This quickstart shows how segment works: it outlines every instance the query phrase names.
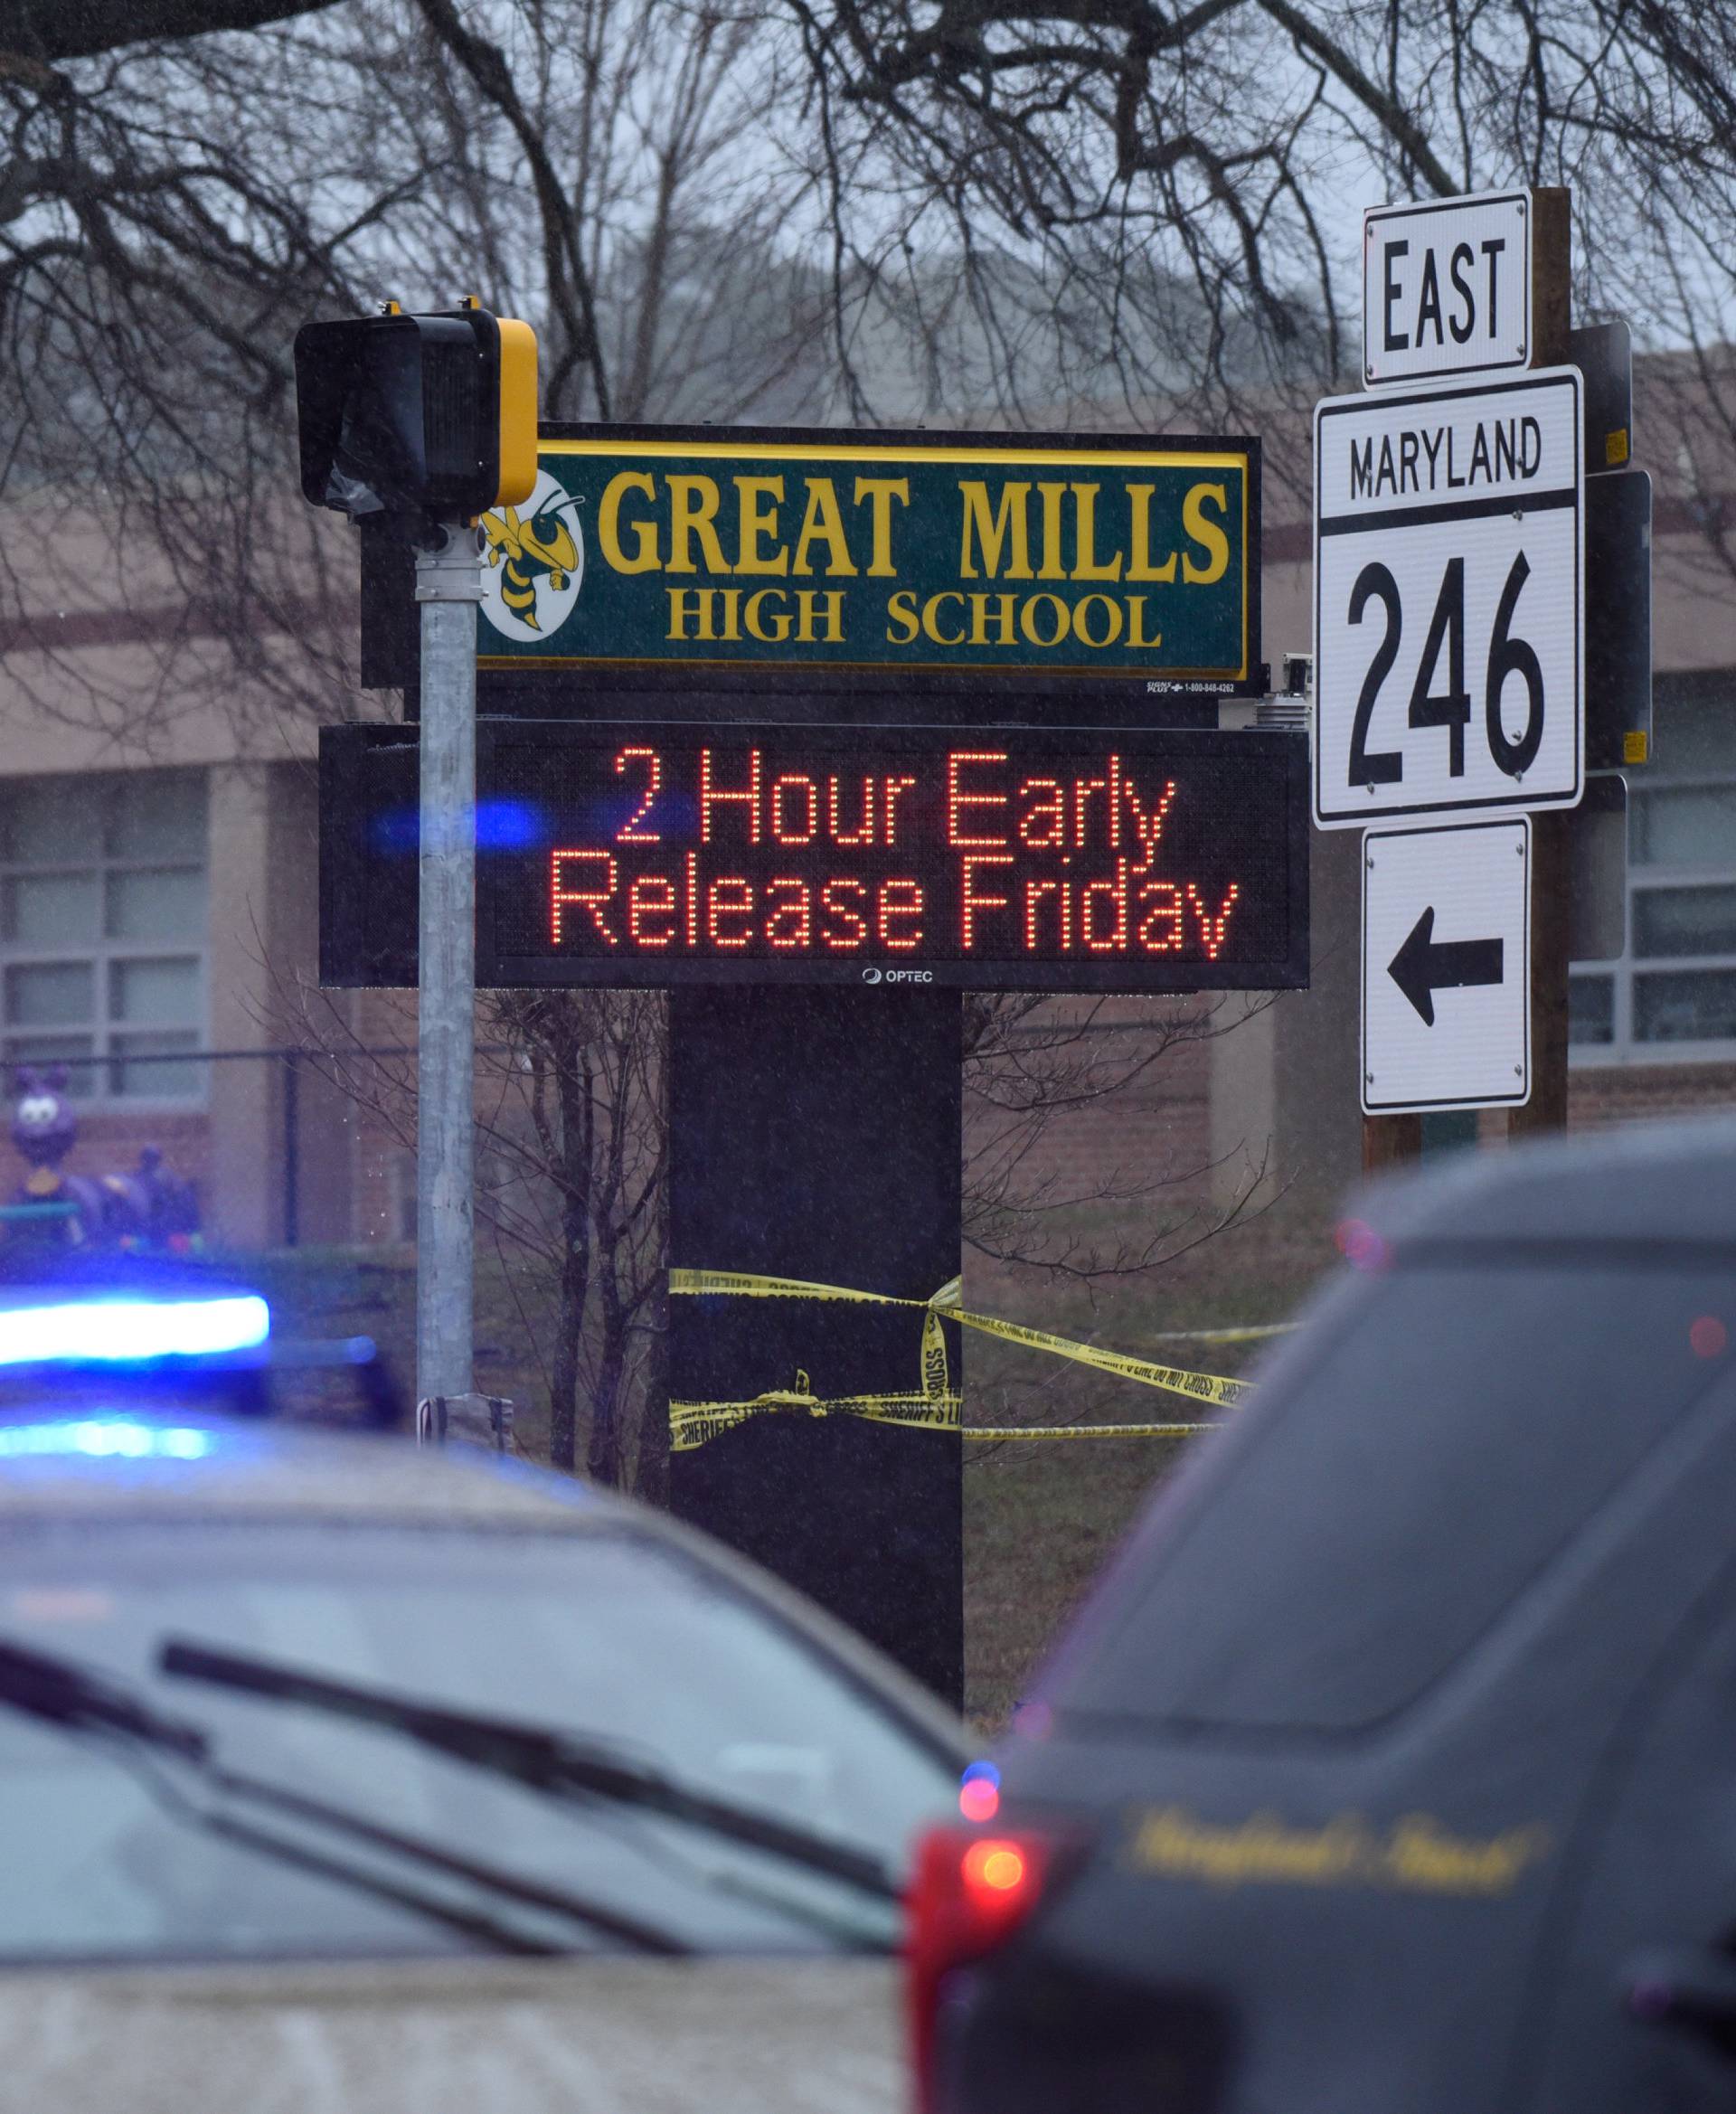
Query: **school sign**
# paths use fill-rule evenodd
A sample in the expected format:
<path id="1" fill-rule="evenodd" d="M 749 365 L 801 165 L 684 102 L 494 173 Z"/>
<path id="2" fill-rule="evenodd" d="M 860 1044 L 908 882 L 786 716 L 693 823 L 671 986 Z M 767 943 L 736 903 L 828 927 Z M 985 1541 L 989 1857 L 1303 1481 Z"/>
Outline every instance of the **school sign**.
<path id="1" fill-rule="evenodd" d="M 1147 440 L 1092 436 L 947 436 L 543 426 L 537 486 L 526 503 L 484 516 L 486 567 L 477 651 L 483 669 L 831 671 L 898 679 L 1014 676 L 1226 694 L 1258 690 L 1260 451 L 1257 439 Z"/>

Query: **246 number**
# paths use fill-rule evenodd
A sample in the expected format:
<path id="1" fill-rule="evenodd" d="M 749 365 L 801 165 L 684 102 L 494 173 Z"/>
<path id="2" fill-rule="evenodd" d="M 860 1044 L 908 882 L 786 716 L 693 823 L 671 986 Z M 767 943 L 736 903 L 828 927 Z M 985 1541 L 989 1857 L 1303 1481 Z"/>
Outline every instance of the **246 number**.
<path id="1" fill-rule="evenodd" d="M 1486 664 L 1483 697 L 1485 731 L 1491 757 L 1503 773 L 1517 779 L 1536 758 L 1544 729 L 1544 685 L 1539 656 L 1530 643 L 1511 634 L 1514 613 L 1531 569 L 1524 552 L 1516 554 L 1499 599 Z M 1465 771 L 1465 729 L 1471 717 L 1472 701 L 1465 684 L 1464 560 L 1458 556 L 1448 562 L 1409 703 L 1408 725 L 1412 728 L 1445 727 L 1448 732 L 1448 775 L 1460 779 Z M 1386 565 L 1373 561 L 1360 571 L 1351 591 L 1347 620 L 1360 626 L 1371 601 L 1380 601 L 1385 612 L 1385 628 L 1364 676 L 1353 722 L 1347 777 L 1350 785 L 1394 784 L 1403 779 L 1403 756 L 1400 750 L 1371 751 L 1367 745 L 1372 718 L 1380 692 L 1399 653 L 1402 629 L 1401 599 L 1398 583 Z M 1516 675 L 1524 684 L 1527 707 L 1524 729 L 1516 741 L 1507 738 L 1502 717 L 1502 699 L 1507 681 Z M 1447 664 L 1446 688 L 1436 690 L 1444 647 Z"/>

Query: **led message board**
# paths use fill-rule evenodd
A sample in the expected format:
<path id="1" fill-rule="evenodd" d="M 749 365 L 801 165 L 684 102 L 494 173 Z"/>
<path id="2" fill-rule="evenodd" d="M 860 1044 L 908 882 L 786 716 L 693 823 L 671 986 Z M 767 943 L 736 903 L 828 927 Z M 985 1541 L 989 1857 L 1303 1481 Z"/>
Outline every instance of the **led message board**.
<path id="1" fill-rule="evenodd" d="M 1259 691 L 1260 451 L 1258 439 L 880 433 L 545 425 L 540 433 L 540 480 L 527 503 L 485 515 L 485 598 L 478 618 L 478 666 L 495 674 L 586 670 L 612 683 L 735 672 L 773 681 L 869 675 L 942 684 L 1038 678 L 1050 684 L 1222 694 Z"/>
<path id="2" fill-rule="evenodd" d="M 1068 992 L 1299 987 L 1308 979 L 1305 738 L 1290 732 L 677 724 L 618 720 L 589 723 L 484 722 L 477 766 L 477 982 L 486 986 L 857 983 Z M 327 983 L 401 982 L 413 946 L 415 889 L 414 749 L 399 731 L 331 729 L 322 747 L 323 973 Z"/>

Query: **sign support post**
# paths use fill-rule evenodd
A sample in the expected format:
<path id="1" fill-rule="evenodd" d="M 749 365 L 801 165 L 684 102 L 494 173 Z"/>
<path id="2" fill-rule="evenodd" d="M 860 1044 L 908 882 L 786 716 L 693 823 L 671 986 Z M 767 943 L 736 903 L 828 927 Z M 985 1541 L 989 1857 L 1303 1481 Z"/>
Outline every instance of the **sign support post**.
<path id="1" fill-rule="evenodd" d="M 420 629 L 417 1216 L 418 1234 L 416 1390 L 419 1401 L 468 1394 L 472 1386 L 475 881 L 476 611 L 483 592 L 477 533 L 459 522 L 442 525 L 440 548 L 418 553 L 416 576 Z"/>
<path id="2" fill-rule="evenodd" d="M 795 1398 L 684 1450 L 672 1428 L 670 1510 L 769 1567 L 883 1650 L 957 1708 L 963 1708 L 962 1442 L 958 1424 L 960 1346 L 949 1324 L 943 1373 L 921 1306 L 959 1272 L 961 1259 L 962 1001 L 958 991 L 882 985 L 865 988 L 679 987 L 670 994 L 670 1260 L 674 1267 L 799 1279 L 910 1304 L 725 1294 L 671 1299 L 668 1374 L 675 1402 L 727 1403 L 769 1390 Z M 821 1404 L 855 1399 L 858 1410 L 888 1392 L 887 1420 Z M 923 1393 L 949 1417 L 923 1429 Z"/>
<path id="3" fill-rule="evenodd" d="M 1507 1109 L 1509 1139 L 1565 1129 L 1567 1121 L 1570 864 L 1570 812 L 1539 814 L 1533 817 L 1532 895 L 1532 972 L 1530 994 L 1533 1090 L 1529 1101 Z"/>
<path id="4" fill-rule="evenodd" d="M 1364 1175 L 1373 1178 L 1420 1159 L 1422 1152 L 1422 1115 L 1413 1112 L 1363 1117 L 1362 1161 Z"/>
<path id="5" fill-rule="evenodd" d="M 1528 1101 L 1507 1110 L 1509 1139 L 1566 1129 L 1568 1091 L 1570 839 L 1571 809 L 1533 816 L 1531 923 L 1531 1012 L 1532 1091 Z M 1564 186 L 1534 190 L 1532 261 L 1533 365 L 1561 363 L 1568 358 L 1571 314 L 1571 193 Z M 1599 680 L 1600 671 L 1595 665 L 1587 668 L 1587 684 Z"/>

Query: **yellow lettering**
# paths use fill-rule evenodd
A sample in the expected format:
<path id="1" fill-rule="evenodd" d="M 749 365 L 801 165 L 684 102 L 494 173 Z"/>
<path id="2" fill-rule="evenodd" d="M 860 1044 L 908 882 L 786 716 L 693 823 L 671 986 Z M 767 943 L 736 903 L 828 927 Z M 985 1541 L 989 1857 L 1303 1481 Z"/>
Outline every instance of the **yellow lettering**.
<path id="1" fill-rule="evenodd" d="M 667 571 L 690 573 L 698 570 L 691 557 L 691 542 L 697 535 L 707 571 L 728 575 L 732 571 L 723 556 L 714 525 L 721 495 L 717 483 L 704 476 L 671 476 L 667 478 L 670 496 L 670 555 Z"/>
<path id="2" fill-rule="evenodd" d="M 744 606 L 743 619 L 748 632 L 753 638 L 770 643 L 782 643 L 789 637 L 792 618 L 783 607 L 786 590 L 776 589 L 761 589 L 749 597 Z M 762 607 L 770 598 L 776 598 L 779 607 L 771 612 L 767 620 L 774 628 L 769 630 L 763 628 L 760 614 Z"/>
<path id="3" fill-rule="evenodd" d="M 1060 644 L 1068 635 L 1071 626 L 1071 613 L 1067 605 L 1054 595 L 1045 593 L 1033 596 L 1024 601 L 1020 609 L 1021 628 L 1028 643 L 1042 647 L 1052 647 Z M 1047 604 L 1053 612 L 1055 629 L 1047 639 L 1040 636 L 1037 628 L 1036 611 L 1041 604 Z"/>
<path id="4" fill-rule="evenodd" d="M 1118 602 L 1104 595 L 1093 594 L 1082 598 L 1072 611 L 1072 625 L 1074 636 L 1089 647 L 1099 649 L 1114 645 L 1120 637 L 1123 626 L 1122 611 Z M 1086 615 L 1095 605 L 1104 612 L 1104 635 L 1100 637 L 1092 637 Z"/>
<path id="5" fill-rule="evenodd" d="M 892 558 L 892 505 L 894 500 L 908 507 L 910 501 L 909 479 L 856 477 L 853 502 L 859 507 L 866 498 L 871 505 L 872 552 L 869 577 L 896 577 L 896 570 Z"/>
<path id="6" fill-rule="evenodd" d="M 889 621 L 886 636 L 889 643 L 902 646 L 910 644 L 920 636 L 920 624 L 917 610 L 914 594 L 909 590 L 898 590 L 889 598 L 887 608 Z M 896 634 L 891 627 L 895 622 L 906 627 L 901 635 Z"/>
<path id="7" fill-rule="evenodd" d="M 717 601 L 722 605 L 722 627 L 719 636 L 723 642 L 740 642 L 741 638 L 740 622 L 742 590 L 737 587 L 724 590 L 714 590 Z"/>
<path id="8" fill-rule="evenodd" d="M 955 591 L 947 590 L 931 595 L 924 605 L 922 614 L 922 628 L 927 637 L 937 644 L 944 646 L 958 646 L 964 642 L 965 635 L 963 629 L 952 634 L 943 633 L 939 628 L 939 609 L 941 602 L 957 601 L 963 605 L 964 598 Z"/>
<path id="9" fill-rule="evenodd" d="M 686 628 L 690 620 L 695 625 L 691 637 L 697 642 L 713 641 L 712 615 L 713 590 L 666 589 L 670 608 L 670 628 L 666 636 L 670 641 L 687 641 L 690 636 Z"/>
<path id="10" fill-rule="evenodd" d="M 844 598 L 844 590 L 827 590 L 823 593 L 813 590 L 800 590 L 797 595 L 797 639 L 802 642 L 842 643 L 844 638 L 842 615 Z M 826 628 L 817 633 L 815 628 L 816 618 Z"/>
<path id="11" fill-rule="evenodd" d="M 1067 486 L 1062 483 L 1040 482 L 1037 487 L 1043 501 L 1043 562 L 1036 577 L 1047 580 L 1066 580 L 1069 576 L 1064 562 L 1064 543 L 1061 507 Z"/>
<path id="12" fill-rule="evenodd" d="M 626 470 L 616 475 L 606 486 L 598 511 L 598 537 L 604 557 L 614 571 L 622 573 L 637 573 L 659 569 L 656 523 L 641 521 L 627 524 L 636 541 L 636 552 L 631 558 L 624 552 L 619 538 L 619 511 L 628 491 L 637 491 L 655 502 L 656 489 L 651 474 Z"/>
<path id="13" fill-rule="evenodd" d="M 1225 486 L 1199 484 L 1192 487 L 1184 501 L 1183 518 L 1185 533 L 1209 553 L 1205 565 L 1197 567 L 1190 555 L 1183 555 L 1183 580 L 1194 584 L 1209 584 L 1220 579 L 1228 568 L 1230 543 L 1222 527 L 1205 517 L 1203 509 L 1205 500 L 1213 499 L 1220 512 L 1227 516 L 1228 498 Z"/>
<path id="14" fill-rule="evenodd" d="M 797 575 L 810 575 L 813 570 L 807 555 L 811 544 L 819 540 L 827 545 L 826 577 L 855 577 L 857 570 L 852 561 L 835 488 L 830 477 L 807 477 L 807 500 L 796 546 L 792 571 Z"/>
<path id="15" fill-rule="evenodd" d="M 1005 647 L 1015 646 L 1014 618 L 1015 597 L 1008 591 L 992 596 L 975 590 L 968 598 L 972 621 L 970 642 L 973 646 L 995 645 Z M 991 620 L 998 625 L 998 637 L 991 641 L 986 628 Z M 996 605 L 991 619 L 989 607 L 991 603 Z"/>
<path id="16" fill-rule="evenodd" d="M 778 533 L 776 507 L 768 510 L 761 502 L 769 499 L 781 505 L 785 488 L 783 477 L 737 476 L 734 480 L 737 490 L 739 535 L 736 572 L 745 575 L 784 575 L 789 568 L 788 550 L 779 546 L 772 553 L 760 549 L 761 538 Z"/>
<path id="17" fill-rule="evenodd" d="M 1011 542 L 1011 562 L 1005 570 L 1005 577 L 1024 580 L 1033 577 L 1030 566 L 1027 505 L 1030 486 L 1024 482 L 1005 482 L 1001 486 L 998 509 L 992 517 L 986 481 L 960 481 L 963 517 L 959 577 L 972 579 L 979 577 L 972 554 L 973 533 L 982 559 L 982 577 L 1002 578 L 1001 558 L 1004 545 Z"/>
<path id="18" fill-rule="evenodd" d="M 1144 633 L 1144 615 L 1146 598 L 1141 595 L 1126 597 L 1128 612 L 1127 643 L 1130 648 L 1137 650 L 1155 650 L 1162 646 L 1162 631 L 1147 638 Z"/>
<path id="19" fill-rule="evenodd" d="M 1076 563 L 1072 576 L 1075 580 L 1112 581 L 1120 580 L 1123 562 L 1122 553 L 1118 550 L 1109 563 L 1099 563 L 1095 552 L 1095 503 L 1099 489 L 1098 485 L 1076 482 L 1072 486 L 1077 513 Z"/>
<path id="20" fill-rule="evenodd" d="M 1131 511 L 1131 552 L 1127 576 L 1129 582 L 1174 582 L 1176 571 L 1176 554 L 1173 550 L 1162 565 L 1155 567 L 1150 563 L 1150 507 L 1156 486 L 1149 484 L 1134 483 L 1127 487 Z"/>

